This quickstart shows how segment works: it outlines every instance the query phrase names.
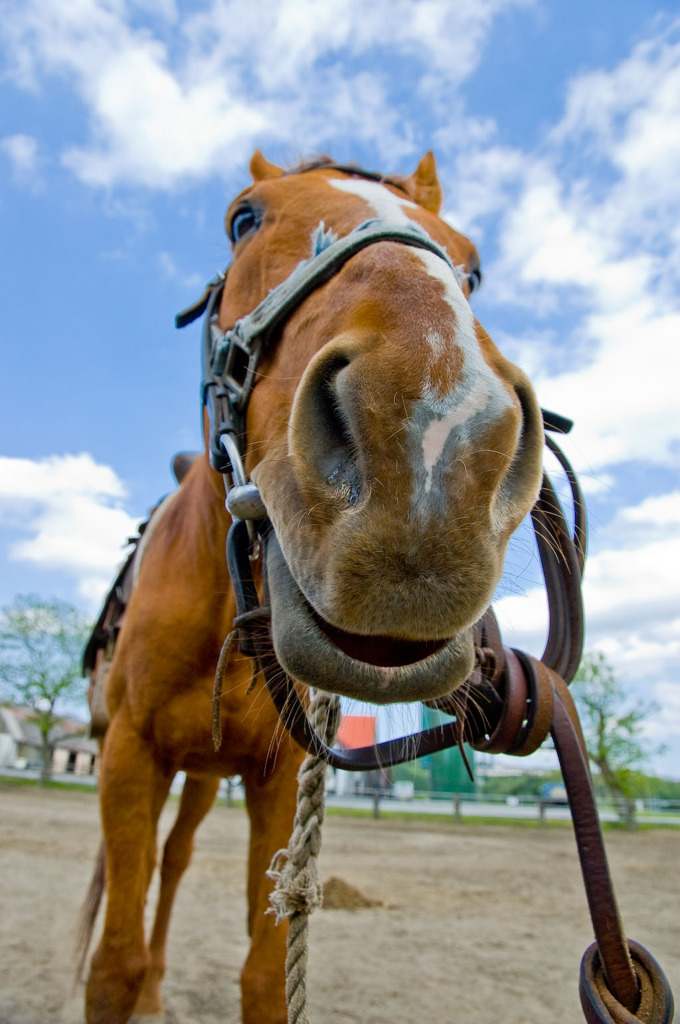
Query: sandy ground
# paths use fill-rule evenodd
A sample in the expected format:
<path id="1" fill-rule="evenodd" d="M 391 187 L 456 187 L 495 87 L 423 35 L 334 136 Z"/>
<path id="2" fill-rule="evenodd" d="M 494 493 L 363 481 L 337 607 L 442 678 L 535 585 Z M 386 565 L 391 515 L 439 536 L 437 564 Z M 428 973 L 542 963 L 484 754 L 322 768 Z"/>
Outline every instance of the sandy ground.
<path id="1" fill-rule="evenodd" d="M 331 817 L 326 824 L 321 877 L 337 876 L 383 906 L 319 911 L 311 921 L 310 1016 L 313 1024 L 410 1024 L 426 1021 L 472 1024 L 578 1024 L 582 1019 L 576 990 L 580 957 L 592 938 L 570 829 L 519 829 Z M 95 794 L 0 787 L 0 1024 L 82 1024 L 82 991 L 71 997 L 73 931 L 100 837 Z M 177 898 L 164 988 L 167 1024 L 236 1024 L 239 1020 L 238 972 L 246 950 L 244 880 L 247 833 L 244 811 L 217 805 L 199 830 L 195 855 Z M 606 841 L 627 933 L 648 947 L 664 967 L 677 997 L 680 993 L 680 833 L 658 830 L 635 834 L 609 833 Z M 172 819 L 172 804 L 162 820 L 166 832 Z"/>

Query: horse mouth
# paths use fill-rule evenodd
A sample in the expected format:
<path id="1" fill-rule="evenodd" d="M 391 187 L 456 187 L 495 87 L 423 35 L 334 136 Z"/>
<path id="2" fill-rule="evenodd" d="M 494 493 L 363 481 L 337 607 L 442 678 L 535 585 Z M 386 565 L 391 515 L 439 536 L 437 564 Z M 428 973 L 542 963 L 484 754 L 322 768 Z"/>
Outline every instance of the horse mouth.
<path id="1" fill-rule="evenodd" d="M 385 635 L 365 635 L 348 632 L 332 625 L 320 616 L 307 601 L 309 610 L 318 627 L 332 643 L 351 659 L 379 667 L 390 668 L 404 666 L 422 661 L 439 651 L 448 643 L 450 638 L 422 641 L 406 640 Z"/>
<path id="2" fill-rule="evenodd" d="M 393 637 L 349 633 L 327 622 L 310 604 L 295 581 L 273 530 L 267 540 L 267 569 L 272 617 L 272 638 L 277 659 L 286 672 L 300 682 L 361 701 L 379 704 L 435 699 L 451 692 L 468 678 L 473 668 L 474 656 L 471 627 L 449 638 L 419 641 Z"/>

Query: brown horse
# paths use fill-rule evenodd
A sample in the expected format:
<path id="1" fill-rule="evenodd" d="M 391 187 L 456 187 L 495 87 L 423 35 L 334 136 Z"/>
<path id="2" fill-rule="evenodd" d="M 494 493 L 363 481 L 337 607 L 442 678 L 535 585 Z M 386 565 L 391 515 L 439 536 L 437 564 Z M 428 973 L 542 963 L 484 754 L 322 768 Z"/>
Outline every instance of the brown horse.
<path id="1" fill-rule="evenodd" d="M 470 674 L 473 663 L 472 625 L 488 606 L 500 576 L 508 538 L 537 499 L 543 439 L 540 411 L 527 378 L 503 357 L 474 317 L 467 300 L 479 266 L 474 246 L 437 216 L 442 197 L 433 157 L 428 152 L 410 178 L 383 178 L 322 160 L 286 173 L 256 152 L 249 165 L 254 182 L 229 207 L 226 222 L 234 253 L 221 296 L 216 327 L 223 332 L 245 317 L 313 255 L 376 222 L 382 230 L 299 297 L 263 344 L 242 427 L 246 474 L 257 484 L 276 535 L 267 554 L 274 645 L 281 667 L 300 682 L 380 703 L 435 698 L 455 690 Z M 87 1024 L 123 1024 L 132 1014 L 159 1013 L 166 936 L 176 887 L 189 860 L 194 831 L 214 801 L 220 777 L 241 774 L 251 826 L 248 878 L 250 950 L 242 972 L 242 1014 L 245 1024 L 283 1024 L 286 927 L 266 914 L 271 885 L 265 874 L 273 854 L 287 843 L 295 809 L 296 773 L 303 754 L 279 728 L 277 715 L 261 680 L 252 685 L 252 662 L 236 651 L 230 659 L 221 702 L 222 746 L 215 752 L 211 735 L 211 701 L 217 657 L 237 611 L 223 555 L 229 525 L 223 480 L 205 455 L 192 466 L 178 491 L 156 514 L 144 542 L 143 555 L 106 686 L 110 724 L 104 741 L 100 785 L 108 899 L 103 937 L 93 957 L 87 988 Z M 174 774 L 188 772 L 176 823 L 164 848 L 157 915 L 148 943 L 143 930 L 144 902 L 155 862 L 157 822 Z"/>

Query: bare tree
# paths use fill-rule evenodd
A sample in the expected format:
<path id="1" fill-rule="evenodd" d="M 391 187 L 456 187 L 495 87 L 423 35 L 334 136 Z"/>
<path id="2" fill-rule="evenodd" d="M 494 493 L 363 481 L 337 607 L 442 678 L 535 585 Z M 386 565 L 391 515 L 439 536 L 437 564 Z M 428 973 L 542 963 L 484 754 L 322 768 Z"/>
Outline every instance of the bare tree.
<path id="1" fill-rule="evenodd" d="M 584 657 L 571 688 L 580 713 L 589 759 L 599 773 L 606 788 L 622 809 L 622 816 L 629 828 L 634 828 L 636 824 L 635 800 L 641 768 L 653 751 L 644 740 L 644 723 L 657 708 L 653 703 L 640 701 L 631 704 L 623 685 L 615 676 L 613 669 L 601 652 L 591 652 Z"/>
<path id="2" fill-rule="evenodd" d="M 82 651 L 88 631 L 88 621 L 73 605 L 56 599 L 43 600 L 34 595 L 20 595 L 0 613 L 0 690 L 2 697 L 31 708 L 31 718 L 39 727 L 42 744 L 42 783 L 49 780 L 58 723 L 57 705 L 67 699 L 83 698 L 85 692 L 81 669 Z"/>

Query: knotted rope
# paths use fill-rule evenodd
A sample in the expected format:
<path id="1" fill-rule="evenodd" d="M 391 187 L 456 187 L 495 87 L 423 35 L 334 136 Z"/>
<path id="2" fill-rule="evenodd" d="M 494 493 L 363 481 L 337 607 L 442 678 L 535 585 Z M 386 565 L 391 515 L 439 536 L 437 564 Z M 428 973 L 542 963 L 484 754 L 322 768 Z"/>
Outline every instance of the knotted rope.
<path id="1" fill-rule="evenodd" d="M 326 763 L 322 758 L 309 753 L 305 758 L 298 773 L 297 806 L 292 835 L 287 848 L 274 854 L 267 876 L 276 882 L 270 898 L 271 908 L 269 912 L 275 914 L 277 924 L 285 918 L 289 919 L 286 966 L 286 998 L 288 1010 L 288 1024 L 309 1024 L 307 1011 L 306 974 L 308 954 L 308 916 L 322 904 L 322 886 L 318 877 L 317 861 L 321 849 Z M 315 689 L 308 714 L 315 728 L 326 744 L 332 745 L 338 728 L 340 716 L 338 696 Z"/>

